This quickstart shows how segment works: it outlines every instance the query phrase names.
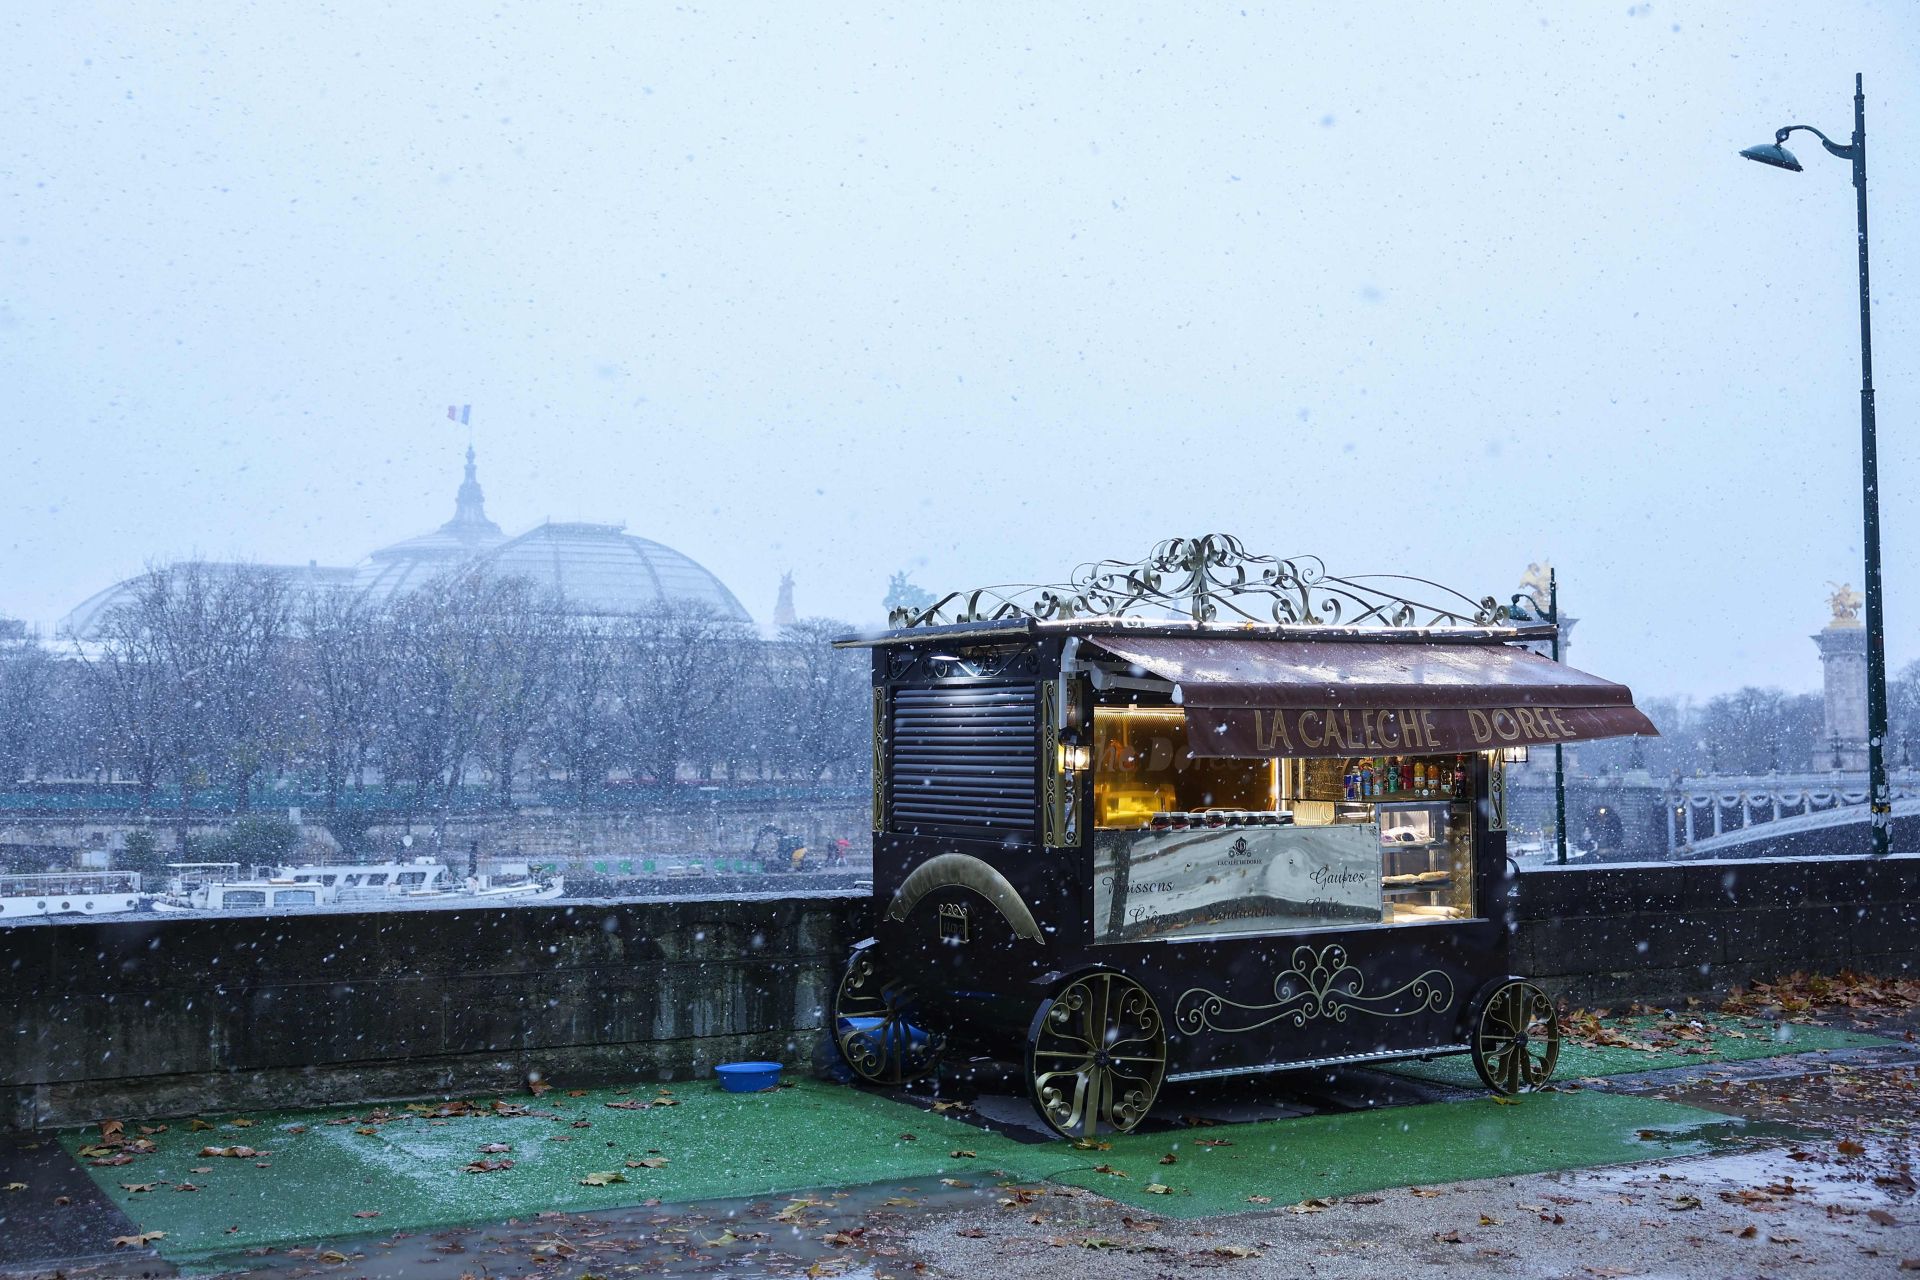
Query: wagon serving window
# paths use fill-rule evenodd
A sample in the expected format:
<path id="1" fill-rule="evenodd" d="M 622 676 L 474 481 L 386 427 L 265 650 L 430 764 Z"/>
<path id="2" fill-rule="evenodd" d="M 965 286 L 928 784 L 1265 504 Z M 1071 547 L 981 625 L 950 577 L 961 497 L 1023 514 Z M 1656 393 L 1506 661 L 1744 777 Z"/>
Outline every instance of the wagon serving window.
<path id="1" fill-rule="evenodd" d="M 1504 645 L 1311 640 L 1283 644 L 1231 637 L 1097 637 L 1096 669 L 1120 675 L 1093 713 L 1093 936 L 1099 944 L 1473 919 L 1478 779 L 1499 779 L 1499 754 L 1505 749 L 1650 729 L 1623 687 Z"/>
<path id="2" fill-rule="evenodd" d="M 1465 919 L 1472 916 L 1474 855 L 1468 756 L 1458 753 L 1311 758 L 1208 757 L 1191 750 L 1188 715 L 1181 706 L 1094 708 L 1094 937 L 1106 943 Z"/>

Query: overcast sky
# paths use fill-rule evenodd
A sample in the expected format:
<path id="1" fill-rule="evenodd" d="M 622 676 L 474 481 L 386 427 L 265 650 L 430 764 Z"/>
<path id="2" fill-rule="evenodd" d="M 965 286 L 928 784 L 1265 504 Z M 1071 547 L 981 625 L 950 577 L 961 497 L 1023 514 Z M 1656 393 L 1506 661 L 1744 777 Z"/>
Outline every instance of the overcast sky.
<path id="1" fill-rule="evenodd" d="M 1161 537 L 1226 530 L 1261 552 L 1321 555 L 1334 573 L 1405 572 L 1504 596 L 1532 559 L 1552 557 L 1578 625 L 1573 660 L 1647 694 L 1710 694 L 1748 683 L 1815 688 L 1827 581 L 1861 582 L 1857 308 L 1849 169 L 1798 134 L 1798 176 L 1735 157 L 1788 122 L 1848 133 L 1856 69 L 1868 87 L 1890 662 L 1919 659 L 1920 322 L 1914 297 L 1920 200 L 1920 9 L 1910 3 L 1152 6 L 755 4 L 106 6 L 24 0 L 0 17 L 0 610 L 44 624 L 147 561 L 190 554 L 340 565 L 448 519 L 465 439 L 444 405 L 470 401 L 489 513 L 511 534 L 545 518 L 616 521 L 704 562 L 765 622 L 783 569 L 796 573 L 800 611 L 871 620 L 894 569 L 933 589 L 1057 578 L 1090 557 L 1136 557 Z"/>

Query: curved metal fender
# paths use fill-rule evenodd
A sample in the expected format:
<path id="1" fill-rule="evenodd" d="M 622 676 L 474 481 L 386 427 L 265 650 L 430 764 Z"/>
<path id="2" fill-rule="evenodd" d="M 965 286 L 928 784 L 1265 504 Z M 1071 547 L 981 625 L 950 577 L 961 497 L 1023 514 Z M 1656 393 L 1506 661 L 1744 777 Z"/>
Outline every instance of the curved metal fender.
<path id="1" fill-rule="evenodd" d="M 998 870 L 975 856 L 945 852 L 919 864 L 900 885 L 888 907 L 887 918 L 903 922 L 916 904 L 930 892 L 947 887 L 967 888 L 985 898 L 996 907 L 1017 936 L 1044 944 L 1044 936 L 1031 911 L 1011 882 Z"/>

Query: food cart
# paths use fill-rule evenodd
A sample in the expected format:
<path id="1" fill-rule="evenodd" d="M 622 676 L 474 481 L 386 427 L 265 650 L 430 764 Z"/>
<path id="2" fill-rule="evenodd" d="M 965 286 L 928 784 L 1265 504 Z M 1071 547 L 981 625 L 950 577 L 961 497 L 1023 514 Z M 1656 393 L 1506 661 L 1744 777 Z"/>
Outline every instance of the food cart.
<path id="1" fill-rule="evenodd" d="M 1465 597 L 1413 578 L 1333 578 L 1318 561 L 1251 556 L 1233 537 L 1165 541 L 1142 563 L 1095 562 L 1062 586 L 986 589 L 895 612 L 885 633 L 840 642 L 872 648 L 874 933 L 855 947 L 836 994 L 833 1028 L 841 1054 L 860 1080 L 891 1086 L 935 1071 L 944 1054 L 987 1055 L 1022 1063 L 1035 1110 L 1058 1133 L 1078 1137 L 1136 1127 L 1166 1082 L 1466 1052 L 1489 1089 L 1508 1094 L 1539 1086 L 1554 1069 L 1559 1037 L 1550 998 L 1509 963 L 1506 765 L 1529 747 L 1656 731 L 1622 687 L 1543 657 L 1555 629 L 1538 600 Z"/>

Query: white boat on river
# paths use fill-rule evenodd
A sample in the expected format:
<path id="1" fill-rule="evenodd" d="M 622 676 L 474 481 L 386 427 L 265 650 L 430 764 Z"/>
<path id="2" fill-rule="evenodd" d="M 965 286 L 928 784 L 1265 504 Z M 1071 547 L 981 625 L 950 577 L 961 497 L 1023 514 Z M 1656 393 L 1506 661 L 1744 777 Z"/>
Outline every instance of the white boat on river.
<path id="1" fill-rule="evenodd" d="M 148 895 L 142 893 L 140 873 L 125 871 L 75 871 L 54 873 L 0 876 L 0 922 L 32 917 L 66 915 L 102 915 L 138 911 Z"/>
<path id="2" fill-rule="evenodd" d="M 423 858 L 400 862 L 331 865 L 317 864 L 273 868 L 259 867 L 243 878 L 238 863 L 169 864 L 174 874 L 167 893 L 155 898 L 152 906 L 163 911 L 273 910 L 341 906 L 401 906 L 507 900 L 534 901 L 556 898 L 564 891 L 562 879 L 537 880 L 523 867 L 501 874 L 455 878 L 444 862 Z"/>

